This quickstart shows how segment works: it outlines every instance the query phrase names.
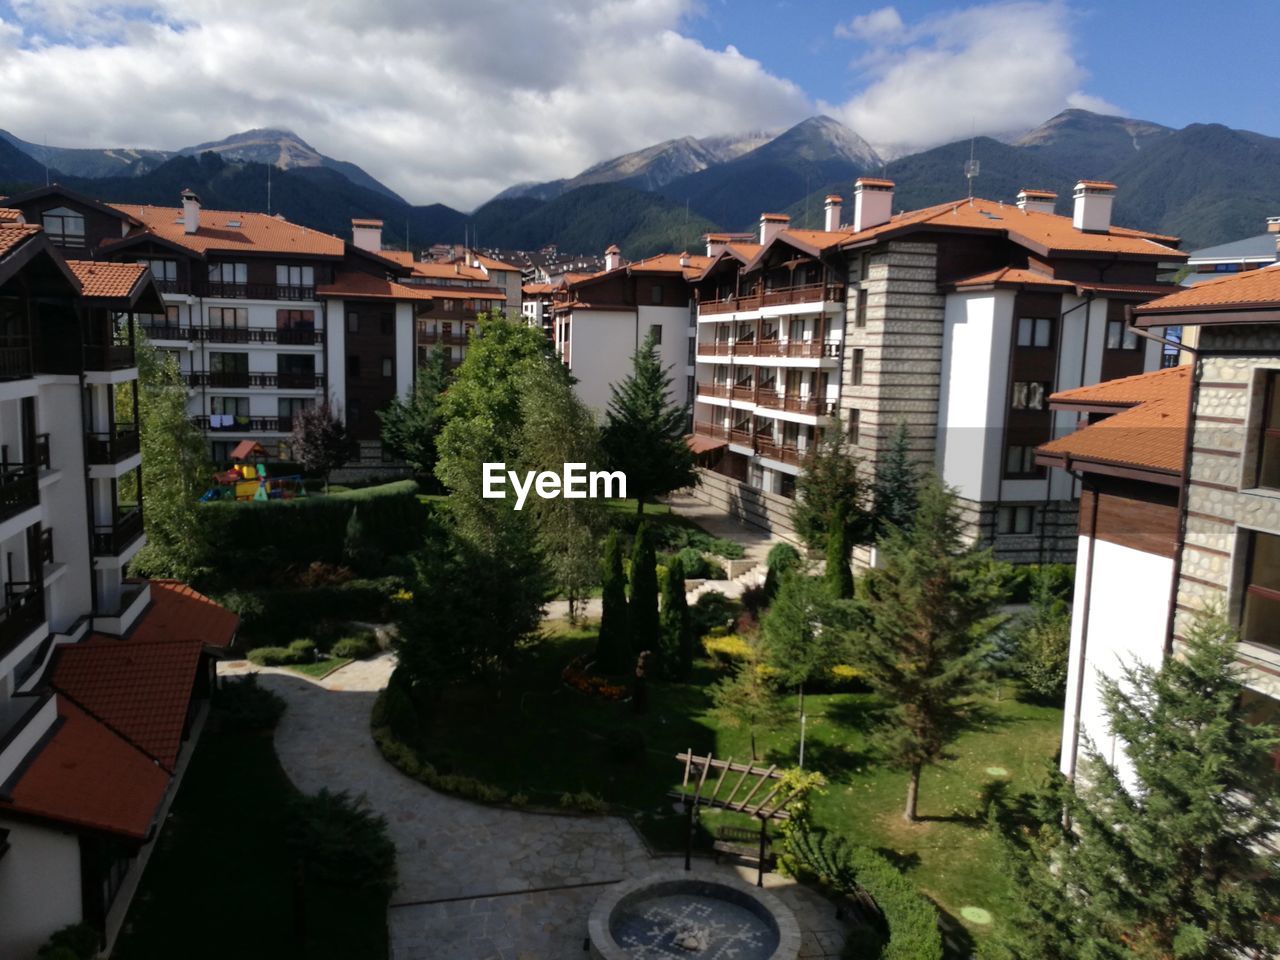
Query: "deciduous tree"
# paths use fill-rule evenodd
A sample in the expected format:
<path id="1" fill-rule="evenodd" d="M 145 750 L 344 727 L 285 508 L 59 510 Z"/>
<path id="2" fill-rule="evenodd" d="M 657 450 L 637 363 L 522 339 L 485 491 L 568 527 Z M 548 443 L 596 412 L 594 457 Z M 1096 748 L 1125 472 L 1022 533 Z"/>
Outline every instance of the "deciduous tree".
<path id="1" fill-rule="evenodd" d="M 331 472 L 341 467 L 358 455 L 358 444 L 349 434 L 340 411 L 333 407 L 327 399 L 320 403 L 309 406 L 294 414 L 292 435 L 290 441 L 294 457 L 306 470 L 322 474 L 327 492 Z"/>
<path id="2" fill-rule="evenodd" d="M 752 761 L 758 760 L 757 733 L 763 730 L 776 728 L 787 720 L 790 712 L 778 689 L 778 682 L 766 665 L 766 655 L 757 636 L 747 637 L 748 655 L 739 660 L 732 675 L 717 682 L 710 691 L 715 711 L 721 723 L 731 728 L 746 727 L 750 738 Z"/>
<path id="3" fill-rule="evenodd" d="M 443 394 L 449 383 L 448 354 L 445 348 L 438 347 L 427 356 L 426 363 L 419 367 L 413 391 L 407 398 L 395 397 L 378 415 L 381 422 L 381 439 L 384 450 L 408 463 L 419 478 L 435 480 L 433 473 L 437 457 L 436 442 L 443 423 Z"/>

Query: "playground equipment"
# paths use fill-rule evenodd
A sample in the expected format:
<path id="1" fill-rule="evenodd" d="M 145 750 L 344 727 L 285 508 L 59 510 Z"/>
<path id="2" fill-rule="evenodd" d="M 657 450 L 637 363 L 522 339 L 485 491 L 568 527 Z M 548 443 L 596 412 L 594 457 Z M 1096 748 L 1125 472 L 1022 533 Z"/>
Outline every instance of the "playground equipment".
<path id="1" fill-rule="evenodd" d="M 242 441 L 231 453 L 233 464 L 227 471 L 213 474 L 211 487 L 198 499 L 201 503 L 215 500 L 262 501 L 273 499 L 290 499 L 307 496 L 301 475 L 291 475 L 278 477 L 268 477 L 265 461 L 267 455 L 261 445 L 253 441 Z"/>

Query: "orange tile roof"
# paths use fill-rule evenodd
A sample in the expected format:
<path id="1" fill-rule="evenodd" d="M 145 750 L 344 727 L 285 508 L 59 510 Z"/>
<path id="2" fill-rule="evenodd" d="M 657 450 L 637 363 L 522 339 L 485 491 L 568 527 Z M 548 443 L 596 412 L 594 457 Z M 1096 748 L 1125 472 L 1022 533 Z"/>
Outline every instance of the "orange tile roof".
<path id="1" fill-rule="evenodd" d="M 468 279 L 481 282 L 487 282 L 488 278 L 484 271 L 459 262 L 447 262 L 425 261 L 412 263 L 413 276 L 432 279 L 453 278 Z"/>
<path id="2" fill-rule="evenodd" d="M 853 231 L 845 230 L 830 231 L 797 229 L 785 229 L 780 235 L 792 238 L 810 247 L 825 250 L 844 242 L 854 236 Z"/>
<path id="3" fill-rule="evenodd" d="M 689 449 L 695 456 L 727 446 L 726 440 L 695 434 L 685 435 L 685 442 Z"/>
<path id="4" fill-rule="evenodd" d="M 678 273 L 687 278 L 699 276 L 714 259 L 703 255 L 684 255 L 685 265 L 681 265 L 682 254 L 660 254 L 620 267 L 630 273 Z"/>
<path id="5" fill-rule="evenodd" d="M 1034 285 L 1063 286 L 1074 288 L 1075 284 L 1033 270 L 1022 268 L 1005 267 L 996 270 L 955 281 L 954 286 L 959 289 L 971 287 Z"/>
<path id="6" fill-rule="evenodd" d="M 146 641 L 163 639 L 198 640 L 205 648 L 226 648 L 231 645 L 240 622 L 239 616 L 181 581 L 164 579 L 151 580 L 151 605 L 130 635 L 130 640 Z"/>
<path id="7" fill-rule="evenodd" d="M 556 287 L 552 284 L 526 284 L 522 286 L 522 293 L 531 296 L 544 295 L 552 293 Z"/>
<path id="8" fill-rule="evenodd" d="M 490 271 L 521 272 L 521 268 L 490 257 L 479 254 L 473 253 L 472 258 Z"/>
<path id="9" fill-rule="evenodd" d="M 497 301 L 506 299 L 506 294 L 498 291 L 464 287 L 450 287 L 441 285 L 421 284 L 416 283 L 408 285 L 410 289 L 419 290 L 436 299 L 479 300 L 488 300 Z"/>
<path id="10" fill-rule="evenodd" d="M 1280 264 L 1234 274 L 1220 279 L 1206 281 L 1145 304 L 1135 309 L 1138 314 L 1189 313 L 1211 310 L 1235 310 L 1280 307 Z"/>
<path id="11" fill-rule="evenodd" d="M 4 256 L 32 237 L 42 232 L 41 226 L 28 224 L 7 222 L 0 224 L 0 256 Z"/>
<path id="12" fill-rule="evenodd" d="M 1040 446 L 1037 451 L 1038 459 L 1049 464 L 1088 470 L 1088 463 L 1135 468 L 1174 476 L 1181 475 L 1185 458 L 1188 396 L 1191 380 L 1189 366 L 1185 365 L 1056 393 L 1050 399 L 1054 406 L 1076 405 L 1087 408 L 1114 408 L 1120 412 Z"/>
<path id="13" fill-rule="evenodd" d="M 338 272 L 333 283 L 319 285 L 315 288 L 317 296 L 343 298 L 409 300 L 433 300 L 433 294 L 429 291 L 358 271 Z"/>
<path id="14" fill-rule="evenodd" d="M 100 261 L 66 260 L 67 265 L 81 283 L 84 296 L 90 298 L 116 299 L 129 297 L 146 274 L 148 268 L 144 265 L 135 263 Z"/>
<path id="15" fill-rule="evenodd" d="M 1024 195 L 1030 198 L 1049 199 L 1055 199 L 1059 196 L 1056 192 L 1042 189 L 1024 188 L 1020 191 L 1019 195 Z"/>
<path id="16" fill-rule="evenodd" d="M 410 267 L 414 266 L 414 257 L 412 251 L 407 251 L 383 249 L 376 254 L 385 259 L 390 260 L 403 266 Z"/>
<path id="17" fill-rule="evenodd" d="M 261 252 L 308 256 L 342 257 L 345 242 L 334 236 L 289 222 L 281 218 L 261 213 L 201 209 L 198 230 L 192 234 L 186 234 L 182 208 L 127 204 L 109 204 L 113 208 L 138 219 L 144 226 L 130 233 L 125 239 L 134 239 L 141 232 L 148 232 L 200 254 L 211 253 Z"/>
<path id="18" fill-rule="evenodd" d="M 1076 185 L 1078 187 L 1082 186 L 1102 190 L 1115 190 L 1117 185 L 1112 182 L 1097 180 L 1079 180 Z"/>
<path id="19" fill-rule="evenodd" d="M 895 182 L 887 179 L 870 177 L 860 177 L 855 180 L 855 186 L 859 185 L 891 188 L 895 186 Z"/>
<path id="20" fill-rule="evenodd" d="M 182 743 L 182 734 L 203 645 L 199 641 L 119 639 L 96 635 L 59 650 L 49 675 L 51 686 L 161 764 L 166 770 L 173 771 Z"/>
<path id="21" fill-rule="evenodd" d="M 0 802 L 0 812 L 10 809 L 88 829 L 105 831 L 145 840 L 162 803 L 170 780 L 169 775 L 143 752 L 63 697 L 59 697 L 58 712 L 61 722 L 50 739 L 37 752 L 10 792 L 10 803 Z"/>
<path id="22" fill-rule="evenodd" d="M 1016 205 L 999 203 L 981 198 L 954 201 L 897 215 L 884 224 L 851 234 L 846 242 L 850 245 L 861 244 L 910 229 L 975 230 L 1005 234 L 1013 241 L 1044 254 L 1117 254 L 1165 260 L 1183 260 L 1188 255 L 1170 246 L 1177 238 L 1115 226 L 1106 232 L 1086 232 L 1075 229 L 1071 217 L 1020 209 Z"/>
<path id="23" fill-rule="evenodd" d="M 373 219 L 353 218 L 351 226 L 356 227 L 381 228 L 384 224 L 382 219 Z"/>
<path id="24" fill-rule="evenodd" d="M 21 211 L 13 208 L 8 208 L 0 207 L 0 223 L 21 223 L 25 222 L 24 216 Z"/>

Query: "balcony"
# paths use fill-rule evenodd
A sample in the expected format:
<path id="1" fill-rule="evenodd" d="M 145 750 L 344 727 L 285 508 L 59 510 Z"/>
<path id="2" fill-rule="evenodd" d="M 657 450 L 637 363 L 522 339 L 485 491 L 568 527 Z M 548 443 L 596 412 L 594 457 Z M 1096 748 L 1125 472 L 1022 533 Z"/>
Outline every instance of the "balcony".
<path id="1" fill-rule="evenodd" d="M 744 295 L 699 303 L 699 315 L 708 315 L 758 310 L 764 307 L 791 305 L 806 303 L 839 302 L 845 298 L 845 285 L 838 283 L 826 283 L 777 288 L 765 291 L 751 291 Z"/>
<path id="2" fill-rule="evenodd" d="M 41 433 L 36 435 L 35 440 L 35 458 L 36 466 L 41 469 L 51 469 L 50 433 Z"/>
<path id="3" fill-rule="evenodd" d="M 188 384 L 193 387 L 208 387 L 228 389 L 247 389 L 252 388 L 302 390 L 315 390 L 324 387 L 324 378 L 320 374 L 287 372 L 279 373 L 251 373 L 246 371 L 224 372 L 194 372 L 187 375 Z"/>
<path id="4" fill-rule="evenodd" d="M 95 525 L 93 532 L 93 552 L 95 556 L 105 556 L 116 557 L 124 553 L 127 548 L 143 535 L 143 519 L 140 507 L 135 506 L 129 509 L 117 508 L 112 525 Z"/>
<path id="5" fill-rule="evenodd" d="M 39 492 L 36 468 L 29 465 L 21 464 L 0 465 L 0 521 L 6 520 L 39 505 Z"/>
<path id="6" fill-rule="evenodd" d="M 274 343 L 288 345 L 310 346 L 323 344 L 324 340 L 323 332 L 312 329 L 223 327 L 202 327 L 193 329 L 192 339 L 201 339 L 211 343 Z"/>
<path id="7" fill-rule="evenodd" d="M 696 351 L 699 356 L 715 356 L 812 359 L 835 359 L 841 355 L 841 342 L 834 340 L 827 341 L 809 340 L 788 340 L 773 339 L 758 341 L 750 340 L 699 342 Z"/>
<path id="8" fill-rule="evenodd" d="M 295 301 L 315 301 L 315 288 L 311 286 L 287 286 L 272 284 L 233 283 L 209 281 L 203 284 L 197 284 L 195 291 L 197 295 L 208 298 L 221 299 L 249 299 Z"/>
<path id="9" fill-rule="evenodd" d="M 134 347 L 128 344 L 111 344 L 109 345 L 88 345 L 84 347 L 85 370 L 90 371 L 106 372 L 124 370 L 136 366 L 136 359 Z"/>
<path id="10" fill-rule="evenodd" d="M 211 416 L 198 416 L 191 419 L 199 429 L 212 432 L 261 433 L 292 433 L 293 425 L 291 417 L 263 417 L 231 416 L 229 424 L 220 422 L 214 426 Z M 219 420 L 229 415 L 222 415 Z"/>
<path id="11" fill-rule="evenodd" d="M 729 429 L 721 424 L 714 424 L 701 421 L 694 422 L 694 433 L 698 435 L 706 436 L 725 440 L 729 440 Z"/>
<path id="12" fill-rule="evenodd" d="M 42 585 L 23 582 L 10 582 L 5 589 L 5 602 L 0 611 L 0 656 L 7 655 L 45 622 L 44 594 Z"/>
<path id="13" fill-rule="evenodd" d="M 715 397 L 725 399 L 729 398 L 732 390 L 728 384 L 718 383 L 707 383 L 699 382 L 696 386 L 696 392 L 697 396 L 708 397 Z"/>
<path id="14" fill-rule="evenodd" d="M 750 384 L 697 383 L 696 395 L 700 397 L 714 397 L 748 402 L 770 409 L 815 416 L 826 416 L 831 414 L 834 405 L 830 402 L 796 394 L 777 394 L 775 383 L 763 384 L 757 387 Z"/>
<path id="15" fill-rule="evenodd" d="M 166 324 L 140 324 L 139 328 L 150 340 L 187 341 L 198 340 L 200 332 L 198 328 Z"/>
<path id="16" fill-rule="evenodd" d="M 140 452 L 140 440 L 136 425 L 129 423 L 117 424 L 113 432 L 87 433 L 87 446 L 88 462 L 92 465 L 106 465 L 117 464 Z"/>
<path id="17" fill-rule="evenodd" d="M 801 466 L 808 454 L 808 450 L 794 443 L 780 442 L 771 436 L 763 434 L 753 434 L 749 428 L 736 427 L 730 428 L 722 425 L 698 421 L 694 425 L 694 434 L 728 440 L 737 445 L 750 447 L 756 455 L 792 465 Z"/>
<path id="18" fill-rule="evenodd" d="M 796 466 L 800 466 L 807 454 L 807 450 L 802 450 L 795 444 L 778 441 L 771 437 L 765 436 L 756 436 L 754 446 L 755 453 L 759 456 Z"/>
<path id="19" fill-rule="evenodd" d="M 32 376 L 34 369 L 31 338 L 24 336 L 0 336 L 0 381 L 20 379 Z"/>
<path id="20" fill-rule="evenodd" d="M 268 374 L 263 377 L 264 381 L 263 386 L 291 390 L 312 390 L 321 389 L 324 385 L 324 377 L 313 372 L 294 372 L 282 371 L 274 375 Z"/>

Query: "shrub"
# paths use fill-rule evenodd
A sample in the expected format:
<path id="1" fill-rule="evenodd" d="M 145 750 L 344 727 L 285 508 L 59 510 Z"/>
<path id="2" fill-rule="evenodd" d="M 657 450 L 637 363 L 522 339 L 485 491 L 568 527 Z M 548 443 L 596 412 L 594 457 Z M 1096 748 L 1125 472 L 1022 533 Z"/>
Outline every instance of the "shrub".
<path id="1" fill-rule="evenodd" d="M 383 717 L 393 736 L 399 740 L 409 744 L 418 744 L 422 732 L 421 719 L 413 699 L 410 684 L 402 669 L 397 668 L 390 679 L 383 700 Z"/>
<path id="2" fill-rule="evenodd" d="M 52 934 L 46 943 L 39 948 L 36 955 L 39 960 L 89 960 L 97 955 L 100 943 L 100 935 L 91 925 L 81 923 L 63 927 Z"/>
<path id="3" fill-rule="evenodd" d="M 247 656 L 250 661 L 259 666 L 284 666 L 313 661 L 316 647 L 314 641 L 305 638 L 296 640 L 286 647 L 274 646 L 261 647 L 250 650 Z"/>
<path id="4" fill-rule="evenodd" d="M 377 653 L 379 648 L 375 635 L 371 633 L 365 633 L 354 636 L 345 637 L 336 641 L 330 649 L 330 656 L 347 659 L 363 659 Z"/>
<path id="5" fill-rule="evenodd" d="M 295 636 L 300 624 L 308 624 L 324 620 L 386 622 L 393 618 L 394 597 L 405 589 L 405 583 L 400 577 L 384 577 L 373 579 L 354 579 L 342 583 L 302 590 L 274 588 L 261 590 L 252 595 L 257 602 L 257 615 L 244 628 L 249 635 L 273 638 Z"/>
<path id="6" fill-rule="evenodd" d="M 421 759 L 413 748 L 395 737 L 388 726 L 379 725 L 378 720 L 387 713 L 384 704 L 387 699 L 387 693 L 391 685 L 375 702 L 373 717 L 373 740 L 384 758 L 401 772 L 435 790 L 449 793 L 468 799 L 486 803 L 500 803 L 509 799 L 506 791 L 499 787 L 466 775 L 439 773 L 432 764 Z M 522 797 L 521 803 L 527 803 L 527 796 L 519 795 L 510 799 L 517 803 L 517 797 Z"/>
<path id="7" fill-rule="evenodd" d="M 711 560 L 701 551 L 690 546 L 679 551 L 675 555 L 681 562 L 687 579 L 706 579 L 719 580 L 726 579 L 727 574 L 721 565 Z"/>
<path id="8" fill-rule="evenodd" d="M 388 834 L 385 818 L 368 813 L 363 800 L 354 800 L 345 793 L 334 793 L 323 788 L 317 796 L 299 796 L 291 803 L 284 841 L 294 856 L 304 860 L 310 873 L 322 880 L 348 889 L 367 890 L 389 897 L 396 882 L 395 848 Z"/>
<path id="9" fill-rule="evenodd" d="M 637 761 L 644 757 L 646 749 L 646 740 L 642 731 L 636 728 L 627 728 L 610 730 L 606 735 L 606 749 L 609 759 L 616 762 L 625 763 Z"/>
<path id="10" fill-rule="evenodd" d="M 256 675 L 250 674 L 242 678 L 223 680 L 215 696 L 215 703 L 219 709 L 222 727 L 234 733 L 254 734 L 270 731 L 275 727 L 285 710 L 285 703 L 278 695 L 260 686 Z"/>
<path id="11" fill-rule="evenodd" d="M 691 627 L 695 636 L 704 636 L 716 628 L 727 626 L 732 622 L 737 610 L 737 603 L 717 591 L 710 591 L 702 594 L 690 609 Z"/>
<path id="12" fill-rule="evenodd" d="M 319 587 L 334 586 L 347 582 L 355 578 L 355 574 L 351 567 L 314 561 L 298 576 L 298 585 L 305 589 L 314 589 Z"/>
<path id="13" fill-rule="evenodd" d="M 780 579 L 784 574 L 799 568 L 803 562 L 801 556 L 794 546 L 786 542 L 777 544 L 771 548 L 766 558 L 767 573 L 764 585 L 765 603 L 769 603 L 777 592 Z"/>
<path id="14" fill-rule="evenodd" d="M 716 661 L 718 665 L 725 666 L 732 662 L 743 661 L 751 658 L 753 654 L 752 646 L 741 636 L 737 634 L 728 634 L 723 636 L 707 636 L 702 639 L 703 646 L 707 653 Z"/>
<path id="15" fill-rule="evenodd" d="M 607 805 L 603 799 L 588 791 L 584 790 L 577 793 L 564 792 L 559 799 L 559 805 L 565 809 L 588 813 L 602 813 L 606 811 Z"/>
<path id="16" fill-rule="evenodd" d="M 243 627 L 250 629 L 262 618 L 264 611 L 264 604 L 260 597 L 252 593 L 232 591 L 223 595 L 219 601 L 222 606 L 239 616 Z"/>

